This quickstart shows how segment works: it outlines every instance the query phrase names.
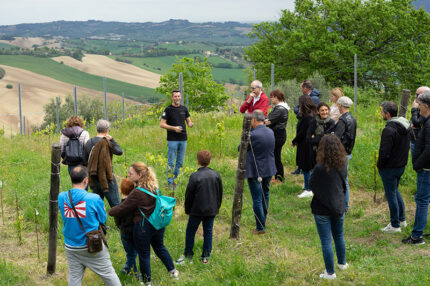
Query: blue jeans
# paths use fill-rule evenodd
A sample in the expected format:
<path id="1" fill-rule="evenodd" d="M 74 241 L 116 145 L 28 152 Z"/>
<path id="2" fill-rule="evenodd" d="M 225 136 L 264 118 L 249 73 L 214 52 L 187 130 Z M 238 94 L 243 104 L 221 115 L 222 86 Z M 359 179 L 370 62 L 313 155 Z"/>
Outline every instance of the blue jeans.
<path id="1" fill-rule="evenodd" d="M 127 272 L 131 272 L 135 274 L 139 273 L 138 272 L 136 262 L 137 251 L 134 247 L 133 240 L 133 233 L 127 234 L 121 232 L 121 239 L 126 255 L 127 260 L 124 266 L 124 268 Z"/>
<path id="2" fill-rule="evenodd" d="M 405 167 L 398 168 L 389 168 L 379 169 L 379 173 L 381 177 L 384 187 L 385 192 L 385 196 L 387 200 L 390 212 L 390 221 L 392 226 L 397 228 L 400 227 L 400 221 L 405 221 L 405 208 L 403 200 L 398 188 L 401 176 L 404 173 Z"/>
<path id="3" fill-rule="evenodd" d="M 248 183 L 253 203 L 253 209 L 256 220 L 256 229 L 260 231 L 265 230 L 265 223 L 268 211 L 269 203 L 269 191 L 270 181 L 272 177 L 268 177 L 262 178 L 262 182 L 260 183 L 257 178 L 248 178 Z"/>
<path id="4" fill-rule="evenodd" d="M 209 258 L 212 250 L 212 233 L 214 221 L 215 216 L 196 216 L 190 215 L 189 218 L 186 230 L 186 242 L 184 254 L 186 257 L 191 258 L 194 254 L 193 250 L 195 237 L 196 232 L 201 221 L 203 225 L 203 234 L 204 240 L 202 253 L 201 258 Z"/>
<path id="5" fill-rule="evenodd" d="M 334 256 L 332 242 L 332 236 L 334 241 L 335 245 L 338 264 L 346 264 L 346 255 L 345 244 L 343 235 L 343 231 L 344 215 L 341 217 L 336 217 L 318 215 L 314 215 L 315 220 L 318 233 L 320 238 L 324 262 L 327 273 L 331 274 L 335 273 L 334 268 Z"/>
<path id="6" fill-rule="evenodd" d="M 174 181 L 178 176 L 182 167 L 184 161 L 187 144 L 187 141 L 167 141 L 168 151 L 167 174 L 167 180 L 169 184 L 173 183 Z M 175 162 L 176 159 L 176 164 Z"/>
<path id="7" fill-rule="evenodd" d="M 94 178 L 94 181 L 95 185 L 93 189 L 93 192 L 97 194 L 101 197 L 103 201 L 105 196 L 106 197 L 111 208 L 115 206 L 120 204 L 120 199 L 118 189 L 118 185 L 115 176 L 113 176 L 113 180 L 112 182 L 108 181 L 108 192 L 103 192 L 97 178 Z"/>
<path id="8" fill-rule="evenodd" d="M 301 171 L 303 172 L 304 180 L 304 186 L 305 190 L 309 190 L 309 181 L 311 173 L 311 170 L 307 171 Z"/>
<path id="9" fill-rule="evenodd" d="M 428 211 L 428 207 L 430 200 L 430 171 L 423 170 L 418 172 L 417 173 L 417 191 L 415 197 L 416 207 L 415 220 L 414 227 L 412 233 L 412 238 L 416 239 L 421 237 L 425 228 L 427 224 Z"/>
<path id="10" fill-rule="evenodd" d="M 346 183 L 345 181 L 346 187 L 346 192 L 345 196 L 346 204 L 346 212 L 349 208 L 349 186 L 348 177 L 349 163 L 350 159 L 351 161 L 352 155 L 350 154 L 348 155 L 347 156 L 347 170 Z"/>
<path id="11" fill-rule="evenodd" d="M 415 145 L 416 143 L 415 142 L 411 142 L 410 145 L 411 154 L 411 158 L 413 158 L 414 151 L 415 149 Z"/>
<path id="12" fill-rule="evenodd" d="M 151 245 L 156 255 L 158 256 L 169 272 L 175 269 L 172 259 L 168 251 L 164 245 L 163 239 L 164 237 L 165 228 L 159 229 L 161 230 L 156 230 L 149 222 L 144 219 L 144 223 L 142 227 L 142 221 L 134 223 L 133 236 L 135 247 L 139 255 L 139 261 L 140 271 L 142 275 L 143 282 L 147 282 L 151 281 L 150 250 Z"/>

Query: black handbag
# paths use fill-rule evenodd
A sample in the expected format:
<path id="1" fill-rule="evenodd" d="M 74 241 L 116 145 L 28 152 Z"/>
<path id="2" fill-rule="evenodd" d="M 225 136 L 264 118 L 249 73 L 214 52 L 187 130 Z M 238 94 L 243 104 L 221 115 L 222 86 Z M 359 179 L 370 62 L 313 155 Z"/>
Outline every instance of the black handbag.
<path id="1" fill-rule="evenodd" d="M 87 241 L 88 251 L 90 253 L 95 253 L 100 252 L 103 248 L 103 244 L 104 242 L 107 247 L 107 245 L 104 233 L 100 224 L 97 230 L 94 230 L 87 233 L 85 230 L 73 203 L 70 190 L 68 192 L 72 208 L 79 223 L 86 236 Z"/>

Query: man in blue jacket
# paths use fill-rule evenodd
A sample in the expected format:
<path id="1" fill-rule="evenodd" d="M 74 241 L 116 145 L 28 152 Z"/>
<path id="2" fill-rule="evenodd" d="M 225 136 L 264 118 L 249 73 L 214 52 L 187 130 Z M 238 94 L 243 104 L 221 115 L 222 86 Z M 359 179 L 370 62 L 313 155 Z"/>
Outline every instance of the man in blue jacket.
<path id="1" fill-rule="evenodd" d="M 58 198 L 58 205 L 62 216 L 63 224 L 63 232 L 65 243 L 66 256 L 69 267 L 69 271 L 68 286 L 81 285 L 84 273 L 86 267 L 88 267 L 102 278 L 105 284 L 114 286 L 121 285 L 120 281 L 112 265 L 107 247 L 104 245 L 102 251 L 95 253 L 89 253 L 85 234 L 80 225 L 70 202 L 68 191 L 61 192 Z M 79 165 L 72 170 L 70 174 L 72 184 L 71 195 L 73 204 L 86 232 L 97 230 L 100 223 L 105 223 L 107 217 L 103 201 L 99 195 L 87 192 L 85 189 L 88 183 L 88 173 L 86 167 Z"/>
<path id="2" fill-rule="evenodd" d="M 402 240 L 403 243 L 419 245 L 426 243 L 423 239 L 423 232 L 427 225 L 428 207 L 430 200 L 430 119 L 430 91 L 426 91 L 419 95 L 417 99 L 420 115 L 424 118 L 422 126 L 418 133 L 412 158 L 413 168 L 417 173 L 417 191 L 415 197 L 416 207 L 415 220 L 413 230 L 411 236 Z"/>
<path id="3" fill-rule="evenodd" d="M 263 111 L 259 110 L 254 110 L 252 116 L 250 142 L 247 152 L 246 165 L 246 175 L 253 202 L 253 208 L 256 221 L 256 228 L 253 232 L 253 234 L 265 234 L 266 229 L 265 225 L 269 204 L 269 188 L 271 179 L 277 172 L 274 157 L 274 152 L 275 138 L 272 130 L 266 127 L 264 123 L 265 117 Z"/>

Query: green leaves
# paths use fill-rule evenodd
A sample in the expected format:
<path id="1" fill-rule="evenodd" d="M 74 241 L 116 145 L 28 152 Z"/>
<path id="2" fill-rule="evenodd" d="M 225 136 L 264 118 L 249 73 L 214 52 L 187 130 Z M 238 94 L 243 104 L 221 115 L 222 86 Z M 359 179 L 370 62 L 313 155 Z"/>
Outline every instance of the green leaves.
<path id="1" fill-rule="evenodd" d="M 212 69 L 206 58 L 202 60 L 199 58 L 191 58 L 185 57 L 175 62 L 169 72 L 160 78 L 160 85 L 156 90 L 156 92 L 164 94 L 170 99 L 172 89 L 179 89 L 179 73 L 183 72 L 184 92 L 183 96 L 185 100 L 185 95 L 189 95 L 189 109 L 200 112 L 217 110 L 220 106 L 224 105 L 228 97 L 223 86 L 215 82 L 212 75 Z"/>

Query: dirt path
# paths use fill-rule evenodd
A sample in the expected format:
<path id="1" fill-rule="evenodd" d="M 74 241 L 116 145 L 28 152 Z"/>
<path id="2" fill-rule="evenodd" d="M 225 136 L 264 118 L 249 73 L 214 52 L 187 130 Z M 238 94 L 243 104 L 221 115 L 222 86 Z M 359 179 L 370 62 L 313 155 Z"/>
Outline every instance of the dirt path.
<path id="1" fill-rule="evenodd" d="M 54 58 L 52 59 L 58 62 L 62 62 L 67 65 L 84 72 L 100 76 L 104 76 L 133 84 L 151 88 L 155 88 L 159 86 L 160 75 L 137 67 L 131 64 L 116 61 L 106 56 L 100 55 L 93 55 L 87 54 L 83 57 L 82 62 L 67 56 L 63 56 Z"/>

